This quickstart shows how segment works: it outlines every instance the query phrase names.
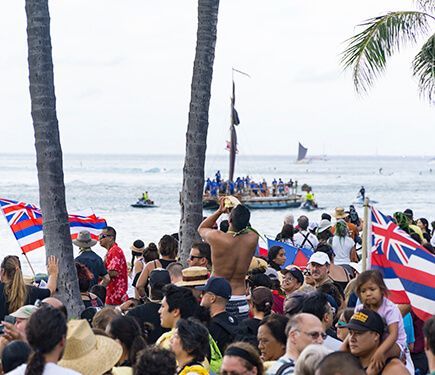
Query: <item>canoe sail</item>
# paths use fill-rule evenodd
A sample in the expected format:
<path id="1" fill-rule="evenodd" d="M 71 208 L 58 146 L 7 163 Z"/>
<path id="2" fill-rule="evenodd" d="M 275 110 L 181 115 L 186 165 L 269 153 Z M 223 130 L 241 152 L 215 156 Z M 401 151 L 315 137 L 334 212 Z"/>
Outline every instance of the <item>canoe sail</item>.
<path id="1" fill-rule="evenodd" d="M 298 162 L 302 160 L 306 157 L 308 149 L 304 147 L 300 142 L 299 144 L 298 155 L 297 160 Z"/>

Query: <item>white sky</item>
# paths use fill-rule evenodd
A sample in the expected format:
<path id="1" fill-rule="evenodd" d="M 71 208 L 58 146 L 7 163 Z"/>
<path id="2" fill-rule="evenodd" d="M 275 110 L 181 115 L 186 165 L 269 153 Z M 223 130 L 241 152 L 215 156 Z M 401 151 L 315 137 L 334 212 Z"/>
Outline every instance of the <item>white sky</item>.
<path id="1" fill-rule="evenodd" d="M 295 154 L 299 139 L 313 154 L 410 155 L 434 156 L 435 108 L 418 98 L 417 85 L 411 74 L 411 62 L 417 48 L 404 49 L 389 61 L 386 74 L 376 81 L 374 88 L 364 97 L 356 96 L 349 71 L 344 74 L 339 64 L 339 54 L 344 48 L 343 41 L 357 32 L 355 26 L 365 19 L 393 10 L 415 8 L 412 0 L 268 0 L 221 0 L 210 112 L 208 153 L 223 153 L 229 120 L 229 103 L 232 67 L 248 72 L 253 78 L 237 77 L 237 108 L 242 122 L 239 128 L 239 149 L 242 154 Z M 132 0 L 58 0 L 50 2 L 57 110 L 64 152 L 178 154 L 184 153 L 197 25 L 197 1 L 177 0 L 166 1 Z M 26 30 L 24 0 L 2 0 L 0 6 L 0 126 L 2 141 L 1 152 L 34 152 L 28 85 Z"/>

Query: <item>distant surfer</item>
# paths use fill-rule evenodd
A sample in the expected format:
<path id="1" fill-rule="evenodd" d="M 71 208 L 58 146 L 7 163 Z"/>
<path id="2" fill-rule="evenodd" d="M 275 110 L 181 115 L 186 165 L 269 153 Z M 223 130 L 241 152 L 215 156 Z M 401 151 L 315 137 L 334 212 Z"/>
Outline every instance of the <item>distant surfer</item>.
<path id="1" fill-rule="evenodd" d="M 239 321 L 247 318 L 249 310 L 246 294 L 246 276 L 250 263 L 258 244 L 258 235 L 256 231 L 252 229 L 249 222 L 250 218 L 250 212 L 248 208 L 241 204 L 236 205 L 237 201 L 234 197 L 221 197 L 219 207 L 216 212 L 205 219 L 199 226 L 198 231 L 203 240 L 211 246 L 211 254 L 213 266 L 213 275 L 223 277 L 228 280 L 232 288 L 232 295 L 227 305 L 226 311 L 233 316 L 237 317 Z M 229 212 L 229 229 L 227 233 L 212 228 L 221 215 Z"/>

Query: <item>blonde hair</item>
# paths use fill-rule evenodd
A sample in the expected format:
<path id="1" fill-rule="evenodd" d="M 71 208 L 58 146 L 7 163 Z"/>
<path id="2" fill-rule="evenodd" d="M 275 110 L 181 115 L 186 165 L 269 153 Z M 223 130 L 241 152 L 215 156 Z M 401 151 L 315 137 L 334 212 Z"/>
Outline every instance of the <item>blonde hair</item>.
<path id="1" fill-rule="evenodd" d="M 19 308 L 24 305 L 27 297 L 27 289 L 24 281 L 19 258 L 16 256 L 6 256 L 3 260 L 1 264 L 1 268 L 5 277 L 4 282 L 4 290 L 9 306 L 8 312 L 10 313 L 15 311 Z"/>

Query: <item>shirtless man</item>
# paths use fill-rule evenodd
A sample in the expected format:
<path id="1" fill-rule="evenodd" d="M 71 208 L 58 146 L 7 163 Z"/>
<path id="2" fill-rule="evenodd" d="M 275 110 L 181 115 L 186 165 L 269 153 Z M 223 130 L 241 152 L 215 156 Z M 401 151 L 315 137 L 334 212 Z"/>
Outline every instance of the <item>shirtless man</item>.
<path id="1" fill-rule="evenodd" d="M 258 242 L 258 236 L 256 232 L 250 229 L 249 223 L 250 217 L 250 212 L 244 205 L 238 205 L 232 209 L 229 216 L 229 229 L 227 233 L 212 229 L 218 218 L 224 213 L 228 212 L 228 208 L 225 207 L 225 197 L 220 197 L 220 205 L 217 211 L 205 219 L 199 226 L 198 231 L 203 240 L 211 246 L 211 252 L 213 268 L 213 275 L 223 277 L 229 281 L 232 289 L 233 294 L 227 305 L 226 309 L 229 314 L 236 317 L 240 321 L 248 317 L 249 306 L 247 302 L 245 278 L 251 261 L 256 249 Z"/>

